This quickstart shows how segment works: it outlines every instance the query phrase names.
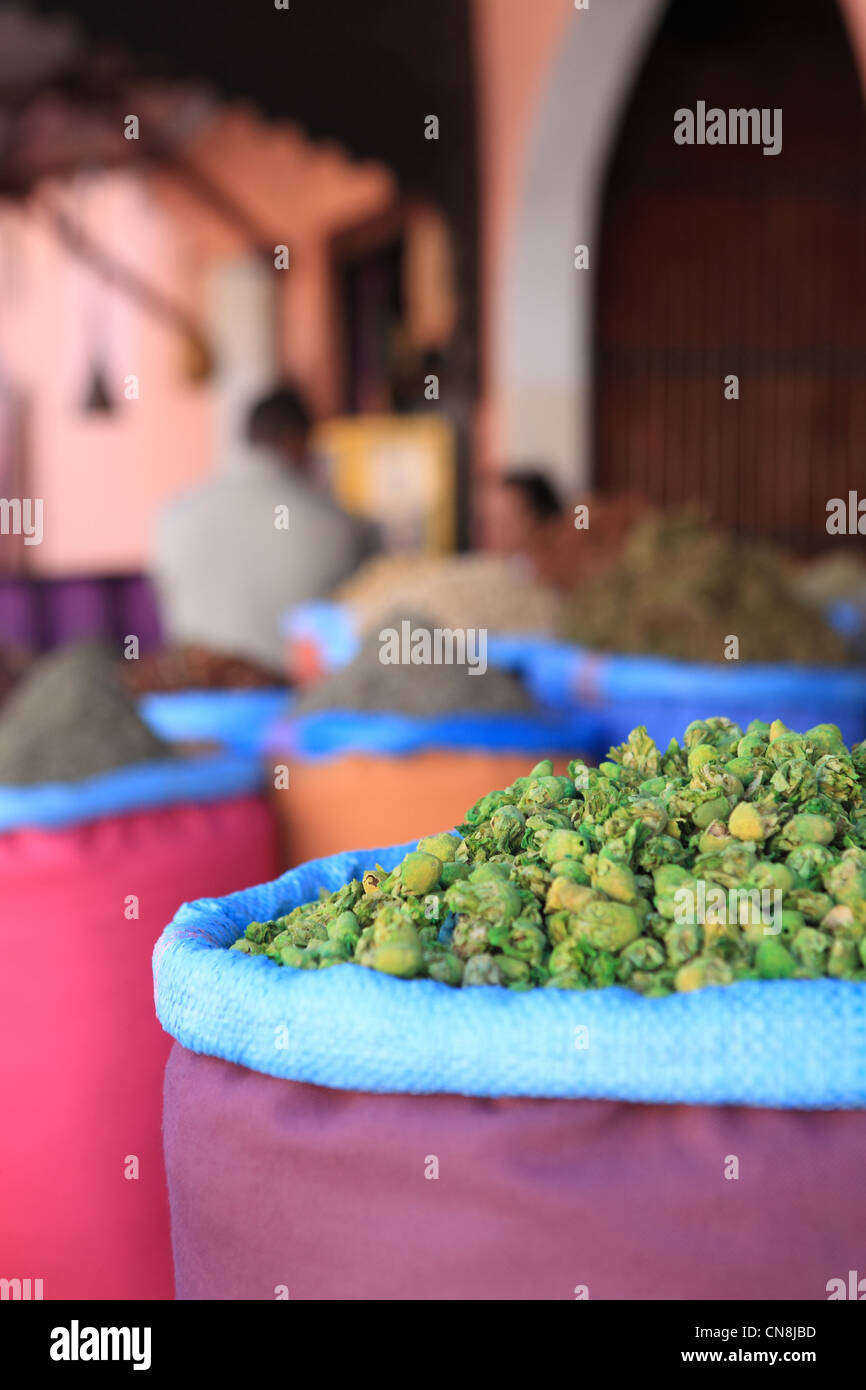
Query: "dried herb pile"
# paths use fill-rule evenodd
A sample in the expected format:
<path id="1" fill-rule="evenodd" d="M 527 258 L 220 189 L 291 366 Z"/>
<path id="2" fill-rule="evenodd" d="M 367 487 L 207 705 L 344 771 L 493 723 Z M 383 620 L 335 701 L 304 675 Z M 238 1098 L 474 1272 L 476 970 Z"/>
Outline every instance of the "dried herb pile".
<path id="1" fill-rule="evenodd" d="M 302 692 L 293 705 L 293 713 L 300 714 L 323 709 L 367 710 L 433 716 L 443 712 L 495 711 L 518 712 L 532 709 L 532 701 L 519 679 L 509 672 L 490 666 L 482 673 L 471 674 L 467 665 L 451 664 L 390 664 L 382 661 L 381 630 L 392 629 L 399 634 L 402 622 L 409 621 L 411 630 L 422 629 L 430 633 L 437 625 L 431 614 L 401 609 L 384 614 L 381 628 L 369 634 L 353 661 Z"/>
<path id="2" fill-rule="evenodd" d="M 36 661 L 5 702 L 0 717 L 0 784 L 22 786 L 50 782 L 72 782 L 125 765 L 172 756 L 171 751 L 140 718 L 130 695 L 120 685 L 112 659 L 98 643 L 85 642 L 66 647 Z"/>
<path id="3" fill-rule="evenodd" d="M 782 555 L 768 545 L 752 540 L 746 540 L 687 515 L 651 514 L 634 527 L 614 561 L 594 578 L 583 583 L 563 605 L 561 636 L 596 650 L 654 654 L 694 662 L 725 662 L 726 643 L 731 634 L 739 639 L 739 660 L 758 663 L 845 664 L 852 659 L 845 642 L 796 591 L 793 574 Z"/>
<path id="4" fill-rule="evenodd" d="M 279 964 L 304 970 L 350 962 L 404 978 L 427 977 L 455 986 L 501 985 L 518 991 L 541 986 L 584 990 L 620 984 L 651 997 L 739 981 L 780 978 L 866 980 L 866 741 L 848 750 L 836 725 L 818 725 L 803 735 L 755 720 L 744 732 L 725 717 L 693 722 L 663 753 L 640 727 L 596 769 L 572 760 L 564 777 L 546 760 L 506 789 L 488 793 L 472 807 L 458 833 L 427 837 L 390 873 L 377 868 L 270 923 L 251 923 L 232 949 L 267 956 Z"/>

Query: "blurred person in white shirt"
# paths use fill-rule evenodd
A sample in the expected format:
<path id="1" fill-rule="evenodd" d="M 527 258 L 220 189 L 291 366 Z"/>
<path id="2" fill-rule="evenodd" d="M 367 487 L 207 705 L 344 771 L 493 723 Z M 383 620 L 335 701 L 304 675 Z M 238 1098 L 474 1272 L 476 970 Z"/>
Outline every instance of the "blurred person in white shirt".
<path id="1" fill-rule="evenodd" d="M 157 522 L 152 568 L 166 640 L 246 657 L 278 672 L 282 668 L 280 618 L 291 605 L 325 595 L 355 569 L 373 548 L 368 524 L 348 515 L 315 484 L 309 442 L 312 419 L 300 392 L 286 383 L 255 403 L 249 414 L 245 440 L 236 446 L 223 473 L 171 503 Z"/>

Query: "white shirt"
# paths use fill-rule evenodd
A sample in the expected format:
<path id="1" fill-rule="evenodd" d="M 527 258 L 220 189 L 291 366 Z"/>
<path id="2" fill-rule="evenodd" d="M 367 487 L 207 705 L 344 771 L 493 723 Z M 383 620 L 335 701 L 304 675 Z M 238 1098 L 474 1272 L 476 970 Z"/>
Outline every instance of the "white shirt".
<path id="1" fill-rule="evenodd" d="M 279 671 L 282 666 L 280 620 L 286 609 L 301 601 L 322 596 L 352 572 L 369 549 L 369 533 L 365 525 L 347 515 L 264 448 L 249 445 L 238 451 L 229 471 L 169 505 L 156 525 L 153 572 L 167 638 L 174 643 L 190 643 L 246 657 Z"/>

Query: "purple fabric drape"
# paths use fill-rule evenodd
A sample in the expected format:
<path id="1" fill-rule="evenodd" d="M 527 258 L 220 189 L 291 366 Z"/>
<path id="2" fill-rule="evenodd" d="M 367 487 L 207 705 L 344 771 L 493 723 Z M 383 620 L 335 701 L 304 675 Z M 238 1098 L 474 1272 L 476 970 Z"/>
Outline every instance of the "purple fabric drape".
<path id="1" fill-rule="evenodd" d="M 36 580 L 13 576 L 0 579 L 0 644 L 39 652 L 85 638 L 100 638 L 119 644 L 128 633 L 138 635 L 142 651 L 156 648 L 162 639 L 156 598 L 149 580 L 144 574 L 130 576 Z"/>
<path id="2" fill-rule="evenodd" d="M 591 1299 L 826 1299 L 827 1281 L 862 1267 L 866 1196 L 862 1175 L 866 1112 L 808 1112 L 533 1099 L 487 1100 L 448 1095 L 376 1095 L 334 1090 L 272 1078 L 175 1045 L 167 1065 L 164 1102 L 164 1140 L 172 1219 L 177 1296 L 182 1299 L 273 1300 L 282 1286 L 292 1299 L 573 1299 L 582 1285 Z"/>

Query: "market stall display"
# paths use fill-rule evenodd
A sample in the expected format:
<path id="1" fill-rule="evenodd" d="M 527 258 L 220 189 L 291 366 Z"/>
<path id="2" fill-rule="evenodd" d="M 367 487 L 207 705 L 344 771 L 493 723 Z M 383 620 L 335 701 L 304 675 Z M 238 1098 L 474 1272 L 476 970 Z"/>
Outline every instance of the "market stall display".
<path id="1" fill-rule="evenodd" d="M 89 648 L 57 654 L 39 665 L 23 702 L 14 694 L 0 720 L 0 878 L 3 888 L 0 1046 L 5 1061 L 0 1159 L 0 1226 L 5 1267 L 38 1272 L 46 1298 L 170 1298 L 173 1291 L 166 1196 L 160 1144 L 161 1089 L 167 1046 L 153 1018 L 148 962 L 155 940 L 179 901 L 201 893 L 229 890 L 277 871 L 273 820 L 261 792 L 261 771 L 255 758 L 232 755 L 178 758 L 138 718 L 132 700 L 105 670 L 106 658 Z"/>
<path id="2" fill-rule="evenodd" d="M 351 962 L 407 978 L 428 976 L 454 986 L 501 984 L 518 991 L 543 985 L 578 990 L 620 984 L 654 997 L 742 980 L 836 978 L 866 980 L 866 810 L 861 779 L 866 775 L 866 742 L 848 752 L 835 725 L 822 725 L 802 735 L 756 721 L 745 732 L 725 718 L 696 722 L 662 754 L 641 727 L 597 769 L 571 760 L 567 776 L 555 776 L 549 759 L 505 789 L 488 793 L 469 810 L 458 834 L 427 837 L 390 873 L 374 865 L 334 892 L 272 921 L 251 923 L 233 948 L 299 969 L 318 969 Z"/>
<path id="3" fill-rule="evenodd" d="M 285 616 L 286 661 L 290 677 L 301 684 L 313 681 L 351 660 L 366 637 L 382 628 L 396 608 L 427 612 L 432 624 L 451 629 L 483 629 L 488 633 L 554 633 L 560 602 L 555 590 L 535 581 L 519 562 L 492 554 L 478 553 L 440 556 L 401 553 L 378 556 L 366 563 L 325 601 L 300 605 Z"/>
<path id="4" fill-rule="evenodd" d="M 551 750 L 560 756 L 577 749 L 592 757 L 605 749 L 603 727 L 596 716 L 578 711 L 549 711 L 533 700 L 518 677 L 493 666 L 473 675 L 468 664 L 383 662 L 380 632 L 371 632 L 352 661 L 299 694 L 288 716 L 272 727 L 267 738 L 268 768 L 274 784 L 273 800 L 282 826 L 286 865 L 373 840 L 391 841 L 422 834 L 432 815 L 441 823 L 454 823 L 490 783 L 508 784 L 525 770 L 527 757 Z M 383 631 L 432 631 L 429 615 L 400 612 L 387 614 Z M 286 768 L 282 778 L 273 769 Z"/>
<path id="5" fill-rule="evenodd" d="M 545 766 L 527 777 L 519 792 L 540 802 L 530 808 L 491 795 L 460 828 L 408 844 L 314 861 L 254 890 L 183 907 L 156 947 L 154 971 L 158 1016 L 176 1041 L 166 1075 L 164 1132 L 179 1298 L 429 1298 L 574 1298 L 579 1287 L 592 1298 L 824 1297 L 828 1269 L 848 1268 L 866 1211 L 855 1155 L 866 1137 L 866 1064 L 861 1023 L 864 1004 L 861 781 L 863 749 L 843 750 L 838 732 L 825 727 L 798 736 L 778 726 L 741 733 L 719 718 L 687 732 L 683 750 L 655 751 L 640 732 L 601 770 L 569 769 L 573 796 Z M 764 961 L 720 989 L 726 967 L 751 953 L 751 921 L 705 919 L 703 941 L 691 955 L 684 927 L 669 915 L 678 843 L 690 871 L 711 886 L 743 886 L 741 857 L 761 880 L 790 875 L 782 930 L 762 938 L 790 958 L 790 970 Z M 535 933 L 556 930 L 569 955 L 567 988 L 533 988 Z M 641 932 L 617 943 L 596 938 L 622 925 L 644 890 L 653 896 Z M 674 990 L 635 990 L 635 976 L 675 967 Z M 719 981 L 701 964 L 701 978 L 675 984 L 682 965 L 711 960 L 721 967 Z M 448 976 L 454 959 L 466 970 L 487 955 L 474 989 Z M 720 850 L 701 847 L 725 818 L 733 843 Z M 638 962 L 627 952 L 641 938 L 665 953 L 656 967 L 647 948 Z M 280 924 L 279 967 L 270 931 L 245 933 L 251 922 Z M 263 1165 L 292 1175 L 286 1183 L 254 1182 Z M 566 825 L 543 823 L 574 803 L 585 808 Z M 724 1163 L 737 1154 L 742 1180 L 725 1183 Z M 438 921 L 418 908 L 442 899 L 450 911 Z M 832 1154 L 834 1183 L 813 1181 Z M 604 957 L 629 967 L 608 980 Z M 346 1152 L 352 1154 L 352 1183 L 341 1179 Z M 516 961 L 495 979 L 489 962 Z M 554 888 L 571 906 L 546 905 Z M 658 864 L 641 863 L 655 841 Z M 510 917 L 510 889 L 522 910 Z"/>
<path id="6" fill-rule="evenodd" d="M 622 548 L 598 574 L 579 585 L 563 609 L 559 634 L 566 640 L 600 652 L 648 654 L 690 662 L 800 663 L 819 667 L 848 663 L 852 656 L 843 639 L 796 593 L 793 566 L 772 548 L 753 539 L 742 538 L 686 515 L 652 514 L 635 524 Z M 731 638 L 739 644 L 732 658 Z"/>

